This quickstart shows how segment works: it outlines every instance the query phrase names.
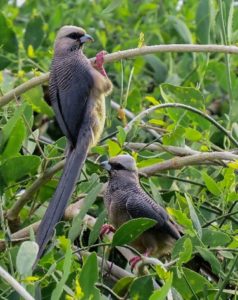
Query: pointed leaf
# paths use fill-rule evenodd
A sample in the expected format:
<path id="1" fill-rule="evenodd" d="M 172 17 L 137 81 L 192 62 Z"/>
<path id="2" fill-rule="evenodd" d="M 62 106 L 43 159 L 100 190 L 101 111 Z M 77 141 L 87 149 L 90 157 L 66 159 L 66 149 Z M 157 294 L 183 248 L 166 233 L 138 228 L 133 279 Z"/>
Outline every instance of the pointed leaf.
<path id="1" fill-rule="evenodd" d="M 123 245 L 129 243 L 133 241 L 146 230 L 154 226 L 157 222 L 154 220 L 146 218 L 139 218 L 137 219 L 133 219 L 125 223 L 121 226 L 118 229 L 115 233 L 113 237 L 112 244 L 112 246 L 118 246 Z"/>

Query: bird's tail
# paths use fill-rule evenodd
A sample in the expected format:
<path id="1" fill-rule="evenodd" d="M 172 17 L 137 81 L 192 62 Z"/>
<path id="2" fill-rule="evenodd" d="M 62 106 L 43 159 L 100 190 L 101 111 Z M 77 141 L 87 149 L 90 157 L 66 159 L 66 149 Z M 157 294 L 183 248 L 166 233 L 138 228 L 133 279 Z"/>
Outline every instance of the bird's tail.
<path id="1" fill-rule="evenodd" d="M 91 137 L 91 130 L 89 129 L 84 131 L 86 132 L 80 134 L 78 140 L 76 147 L 69 151 L 69 152 L 62 175 L 53 197 L 48 207 L 37 231 L 36 240 L 39 246 L 39 250 L 36 262 L 40 259 L 48 242 L 52 236 L 53 231 L 57 223 L 62 217 L 66 208 L 68 201 L 73 193 L 74 187 L 81 171 L 83 164 L 86 159 L 88 150 L 90 145 Z"/>

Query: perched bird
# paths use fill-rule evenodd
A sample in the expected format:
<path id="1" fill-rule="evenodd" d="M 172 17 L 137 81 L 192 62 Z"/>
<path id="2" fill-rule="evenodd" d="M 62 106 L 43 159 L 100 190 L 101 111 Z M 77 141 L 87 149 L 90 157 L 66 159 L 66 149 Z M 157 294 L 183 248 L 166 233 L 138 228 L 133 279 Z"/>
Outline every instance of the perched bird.
<path id="1" fill-rule="evenodd" d="M 83 45 L 87 42 L 94 41 L 92 37 L 86 33 L 84 29 L 74 26 L 64 26 L 59 31 L 56 38 L 54 48 L 54 56 L 51 67 L 49 86 L 50 103 L 54 110 L 57 122 L 68 141 L 68 151 L 64 170 L 54 195 L 48 207 L 37 232 L 36 240 L 39 246 L 38 259 L 42 256 L 46 245 L 51 237 L 56 224 L 62 217 L 68 201 L 71 196 L 90 147 L 96 144 L 103 130 L 105 118 L 105 95 L 108 95 L 112 89 L 111 81 L 109 80 L 103 67 L 103 60 L 104 52 L 99 53 L 96 57 L 96 60 L 93 66 L 83 53 Z"/>
<path id="2" fill-rule="evenodd" d="M 130 155 L 120 155 L 109 160 L 109 162 L 103 162 L 102 165 L 109 173 L 109 180 L 105 191 L 104 198 L 105 205 L 108 211 L 109 221 L 116 229 L 129 220 L 137 218 L 144 217 L 156 220 L 157 224 L 140 235 L 132 244 L 137 250 L 146 255 L 152 255 L 158 257 L 166 256 L 170 253 L 176 240 L 181 238 L 179 225 L 172 221 L 164 208 L 158 204 L 141 188 L 138 176 L 138 172 L 135 161 Z"/>

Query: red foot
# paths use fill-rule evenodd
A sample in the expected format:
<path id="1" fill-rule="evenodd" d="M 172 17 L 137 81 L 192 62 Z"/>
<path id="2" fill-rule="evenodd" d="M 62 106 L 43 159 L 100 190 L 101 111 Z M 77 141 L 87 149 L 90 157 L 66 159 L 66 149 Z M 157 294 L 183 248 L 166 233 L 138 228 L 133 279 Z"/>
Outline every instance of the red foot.
<path id="1" fill-rule="evenodd" d="M 108 224 L 104 224 L 101 229 L 100 232 L 100 236 L 102 236 L 106 234 L 109 234 L 110 232 L 114 232 L 116 231 L 114 227 L 112 225 Z"/>
<path id="2" fill-rule="evenodd" d="M 104 76 L 107 77 L 106 71 L 105 70 L 103 66 L 104 62 L 104 57 L 107 53 L 107 52 L 103 50 L 104 51 L 102 51 L 98 53 L 97 53 L 95 62 L 95 66 L 98 71 Z"/>
<path id="3" fill-rule="evenodd" d="M 129 260 L 129 262 L 131 266 L 131 270 L 133 270 L 138 262 L 142 260 L 143 259 L 139 256 L 136 256 L 132 258 Z"/>

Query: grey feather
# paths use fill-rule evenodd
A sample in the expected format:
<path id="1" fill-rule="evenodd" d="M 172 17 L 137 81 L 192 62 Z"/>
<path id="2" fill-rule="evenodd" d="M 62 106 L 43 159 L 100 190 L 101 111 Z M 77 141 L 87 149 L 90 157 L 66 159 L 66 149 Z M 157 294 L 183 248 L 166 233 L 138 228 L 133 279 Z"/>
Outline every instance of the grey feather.
<path id="1" fill-rule="evenodd" d="M 181 237 L 179 230 L 179 226 L 171 220 L 165 209 L 156 203 L 149 195 L 144 192 L 139 183 L 138 175 L 134 159 L 131 157 L 121 155 L 113 158 L 109 162 L 111 169 L 109 172 L 109 182 L 108 182 L 104 197 L 105 204 L 107 208 L 110 222 L 117 228 L 127 221 L 131 219 L 143 217 L 154 219 L 158 222 L 154 227 L 145 232 L 135 243 L 135 247 L 140 244 L 139 248 L 145 251 L 149 249 L 153 252 L 159 253 L 158 256 L 164 255 L 170 252 L 172 244 Z"/>

